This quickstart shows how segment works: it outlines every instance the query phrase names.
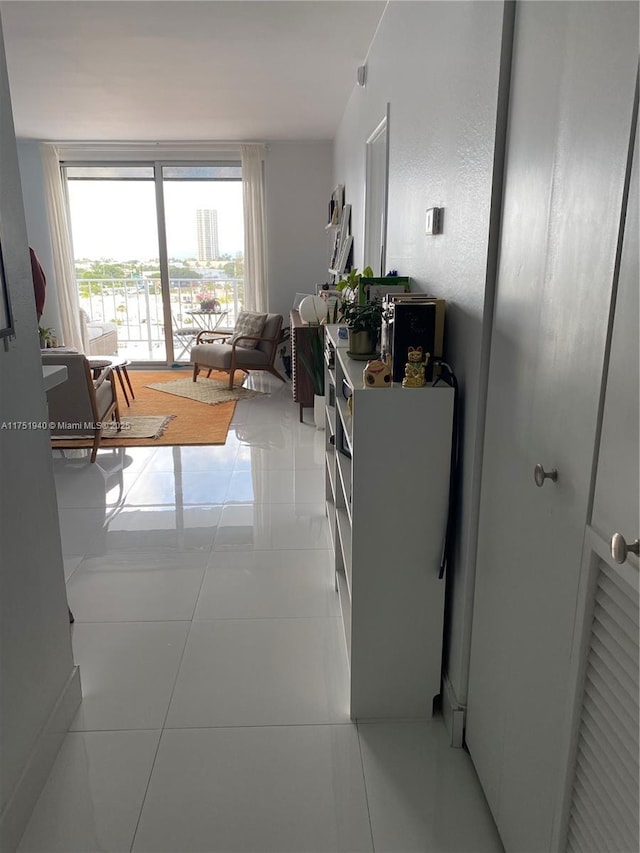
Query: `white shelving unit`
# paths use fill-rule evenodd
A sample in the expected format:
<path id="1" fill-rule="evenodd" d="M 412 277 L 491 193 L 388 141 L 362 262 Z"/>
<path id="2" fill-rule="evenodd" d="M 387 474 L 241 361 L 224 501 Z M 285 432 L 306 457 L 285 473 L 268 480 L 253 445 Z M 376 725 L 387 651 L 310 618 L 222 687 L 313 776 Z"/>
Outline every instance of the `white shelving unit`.
<path id="1" fill-rule="evenodd" d="M 326 506 L 335 554 L 336 588 L 340 598 L 350 670 L 350 714 L 352 719 L 426 718 L 432 715 L 433 700 L 440 690 L 445 581 L 438 578 L 447 515 L 454 390 L 444 383 L 419 389 L 403 389 L 398 383 L 384 389 L 364 389 L 362 381 L 363 362 L 348 358 L 343 341 L 338 342 L 336 326 L 326 326 Z"/>

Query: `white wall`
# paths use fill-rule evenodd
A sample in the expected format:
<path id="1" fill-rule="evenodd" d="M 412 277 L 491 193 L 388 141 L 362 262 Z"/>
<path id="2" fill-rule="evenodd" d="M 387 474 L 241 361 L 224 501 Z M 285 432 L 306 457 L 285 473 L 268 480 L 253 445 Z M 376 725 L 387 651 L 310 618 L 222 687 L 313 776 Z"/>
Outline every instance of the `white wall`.
<path id="1" fill-rule="evenodd" d="M 327 281 L 329 252 L 326 233 L 327 211 L 332 189 L 332 143 L 328 141 L 315 142 L 272 142 L 268 144 L 265 172 L 268 240 L 268 262 L 270 310 L 283 315 L 288 326 L 288 315 L 296 292 L 313 293 L 315 284 Z"/>
<path id="2" fill-rule="evenodd" d="M 474 487 L 481 468 L 481 448 L 478 443 L 484 412 L 482 351 L 485 308 L 490 213 L 503 9 L 503 2 L 407 3 L 390 2 L 367 59 L 367 87 L 354 89 L 335 140 L 334 181 L 345 184 L 346 201 L 352 204 L 355 266 L 362 268 L 365 164 L 365 141 L 384 116 L 389 101 L 389 182 L 387 266 L 413 278 L 413 289 L 446 298 L 445 355 L 460 381 L 463 421 L 462 444 L 462 490 L 454 571 L 448 577 L 448 632 L 445 667 L 460 701 L 466 701 L 470 621 L 473 591 L 477 497 Z M 425 210 L 434 206 L 444 207 L 444 233 L 438 237 L 424 236 Z M 416 424 L 413 439 L 419 440 L 420 424 Z M 424 471 L 424 487 L 427 494 L 430 481 Z"/>
<path id="3" fill-rule="evenodd" d="M 4 428 L 0 432 L 0 779 L 0 846 L 4 852 L 13 850 L 53 758 L 63 732 L 50 731 L 51 716 L 74 673 L 50 444 L 48 429 L 17 430 Z M 0 215 L 4 266 L 15 322 L 15 337 L 4 346 L 0 341 L 0 423 L 48 421 L 43 385 L 34 298 L 4 52 L 0 36 Z"/>

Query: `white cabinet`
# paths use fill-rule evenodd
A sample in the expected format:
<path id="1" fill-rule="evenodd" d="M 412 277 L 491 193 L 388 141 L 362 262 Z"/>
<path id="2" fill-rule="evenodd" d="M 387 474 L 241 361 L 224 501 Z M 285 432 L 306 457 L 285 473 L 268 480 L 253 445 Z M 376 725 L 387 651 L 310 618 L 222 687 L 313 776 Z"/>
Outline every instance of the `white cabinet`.
<path id="1" fill-rule="evenodd" d="M 338 345 L 336 326 L 326 326 L 326 504 L 335 553 L 336 585 L 340 598 L 350 670 L 350 714 L 352 718 L 423 718 L 432 715 L 433 700 L 440 690 L 445 581 L 439 575 L 447 514 L 454 391 L 444 383 L 419 389 L 403 389 L 398 383 L 386 389 L 364 389 L 362 381 L 363 362 L 348 358 L 345 347 Z"/>

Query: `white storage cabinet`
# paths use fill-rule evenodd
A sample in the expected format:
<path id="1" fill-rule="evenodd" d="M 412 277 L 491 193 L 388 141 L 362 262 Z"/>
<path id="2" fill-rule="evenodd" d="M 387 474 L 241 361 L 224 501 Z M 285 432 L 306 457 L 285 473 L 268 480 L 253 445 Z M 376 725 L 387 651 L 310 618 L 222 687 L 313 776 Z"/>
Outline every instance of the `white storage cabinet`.
<path id="1" fill-rule="evenodd" d="M 384 389 L 363 389 L 363 362 L 348 358 L 344 341 L 338 345 L 337 326 L 326 326 L 326 506 L 335 554 L 336 586 L 340 598 L 350 670 L 350 715 L 352 719 L 426 718 L 432 715 L 433 699 L 440 691 L 445 583 L 439 573 L 447 516 L 454 391 L 444 383 L 419 389 L 403 389 L 399 383 Z M 352 414 L 347 403 L 352 394 Z"/>

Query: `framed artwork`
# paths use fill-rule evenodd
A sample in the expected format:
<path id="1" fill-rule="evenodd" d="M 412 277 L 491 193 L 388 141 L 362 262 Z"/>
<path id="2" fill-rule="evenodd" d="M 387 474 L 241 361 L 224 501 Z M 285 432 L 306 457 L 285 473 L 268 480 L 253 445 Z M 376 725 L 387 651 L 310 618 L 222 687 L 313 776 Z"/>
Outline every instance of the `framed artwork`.
<path id="1" fill-rule="evenodd" d="M 344 185 L 338 185 L 333 191 L 329 205 L 328 218 L 328 225 L 333 226 L 339 226 L 344 204 Z"/>
<path id="2" fill-rule="evenodd" d="M 11 337 L 14 333 L 14 328 L 9 295 L 2 254 L 2 248 L 0 244 L 0 338 Z"/>
<path id="3" fill-rule="evenodd" d="M 349 235 L 350 231 L 351 208 L 351 204 L 344 205 L 340 221 L 339 236 L 341 246 Z"/>
<path id="4" fill-rule="evenodd" d="M 341 234 L 339 229 L 337 229 L 335 234 L 334 239 L 330 261 L 329 265 L 332 270 L 336 267 L 340 251 L 341 245 Z"/>
<path id="5" fill-rule="evenodd" d="M 337 264 L 335 268 L 336 273 L 341 274 L 345 272 L 347 262 L 350 254 L 353 241 L 353 236 L 347 236 L 344 240 L 342 244 Z"/>

